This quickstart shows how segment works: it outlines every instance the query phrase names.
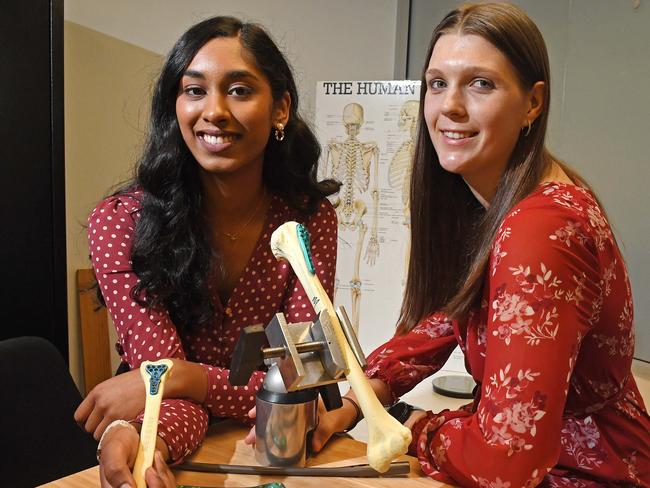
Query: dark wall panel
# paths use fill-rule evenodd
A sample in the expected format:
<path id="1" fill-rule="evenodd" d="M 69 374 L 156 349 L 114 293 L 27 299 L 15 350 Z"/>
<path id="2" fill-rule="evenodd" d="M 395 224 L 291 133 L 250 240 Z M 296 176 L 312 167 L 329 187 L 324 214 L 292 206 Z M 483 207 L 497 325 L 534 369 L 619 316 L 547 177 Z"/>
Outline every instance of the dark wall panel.
<path id="1" fill-rule="evenodd" d="M 2 272 L 0 283 L 0 309 L 2 316 L 0 339 L 24 335 L 34 335 L 48 338 L 67 358 L 67 323 L 66 296 L 63 117 L 63 0 L 24 0 L 19 2 L 3 2 L 0 18 L 0 65 L 2 69 L 0 80 L 0 209 L 0 268 Z"/>

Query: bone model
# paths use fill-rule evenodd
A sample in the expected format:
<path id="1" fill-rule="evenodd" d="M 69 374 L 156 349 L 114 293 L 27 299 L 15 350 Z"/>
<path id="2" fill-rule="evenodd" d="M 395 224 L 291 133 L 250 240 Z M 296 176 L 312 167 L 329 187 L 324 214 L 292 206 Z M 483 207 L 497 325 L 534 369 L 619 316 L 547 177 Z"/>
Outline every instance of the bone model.
<path id="1" fill-rule="evenodd" d="M 393 459 L 407 452 L 411 439 L 411 432 L 387 412 L 377 398 L 347 341 L 331 302 L 316 275 L 313 261 L 310 253 L 309 236 L 304 226 L 295 222 L 287 222 L 274 231 L 271 238 L 271 248 L 275 257 L 289 262 L 311 301 L 317 314 L 325 310 L 328 314 L 346 364 L 345 374 L 359 401 L 359 405 L 367 421 L 369 436 L 367 454 L 369 465 L 379 472 L 385 472 Z"/>
<path id="2" fill-rule="evenodd" d="M 134 466 L 133 473 L 137 488 L 146 488 L 144 475 L 146 470 L 152 466 L 156 441 L 160 408 L 164 390 L 164 386 L 173 365 L 172 361 L 168 359 L 163 359 L 155 362 L 145 361 L 140 365 L 140 372 L 146 388 L 146 398 L 144 416 L 141 430 L 137 456 Z"/>

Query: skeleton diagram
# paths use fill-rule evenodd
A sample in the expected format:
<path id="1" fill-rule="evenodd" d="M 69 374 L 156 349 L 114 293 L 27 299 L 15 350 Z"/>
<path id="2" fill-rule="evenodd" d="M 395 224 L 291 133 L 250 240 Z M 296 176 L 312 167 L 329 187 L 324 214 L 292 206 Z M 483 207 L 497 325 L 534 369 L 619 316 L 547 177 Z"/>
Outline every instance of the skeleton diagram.
<path id="1" fill-rule="evenodd" d="M 337 214 L 339 227 L 343 230 L 358 231 L 358 239 L 356 245 L 353 275 L 350 280 L 350 286 L 352 306 L 352 320 L 354 327 L 358 329 L 359 319 L 359 309 L 361 294 L 361 279 L 359 274 L 360 258 L 367 229 L 364 217 L 368 210 L 366 203 L 361 197 L 369 188 L 372 169 L 373 185 L 371 190 L 372 206 L 372 220 L 370 236 L 364 258 L 369 265 L 374 265 L 379 253 L 379 242 L 377 237 L 378 207 L 379 199 L 378 180 L 379 150 L 376 142 L 361 142 L 356 138 L 364 121 L 363 107 L 356 103 L 350 103 L 343 108 L 343 122 L 348 137 L 343 141 L 335 139 L 329 141 L 327 145 L 324 171 L 326 174 L 331 161 L 331 176 L 342 182 L 339 198 L 334 202 Z"/>
<path id="2" fill-rule="evenodd" d="M 404 217 L 403 223 L 407 228 L 408 239 L 410 239 L 410 187 L 414 150 L 414 141 L 417 124 L 417 120 L 419 105 L 419 101 L 415 100 L 408 100 L 402 106 L 397 124 L 399 129 L 403 131 L 409 131 L 409 138 L 402 143 L 394 155 L 390 163 L 388 173 L 389 184 L 391 188 L 401 188 Z M 404 276 L 402 280 L 404 285 L 409 262 L 409 252 L 407 251 L 404 256 Z M 407 250 L 410 249 L 410 242 L 407 242 Z"/>

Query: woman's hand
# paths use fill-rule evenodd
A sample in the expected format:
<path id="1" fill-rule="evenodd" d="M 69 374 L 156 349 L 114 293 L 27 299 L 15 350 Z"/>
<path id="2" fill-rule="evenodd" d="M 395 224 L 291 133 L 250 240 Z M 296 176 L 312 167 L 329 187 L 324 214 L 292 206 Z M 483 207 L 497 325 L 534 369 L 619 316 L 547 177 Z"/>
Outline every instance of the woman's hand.
<path id="1" fill-rule="evenodd" d="M 100 479 L 102 488 L 122 488 L 123 486 L 136 487 L 132 472 L 137 455 L 139 440 L 139 434 L 136 429 L 125 426 L 115 426 L 107 433 L 102 442 L 100 458 Z M 158 436 L 156 442 L 156 454 L 153 468 L 149 468 L 145 474 L 145 479 L 151 478 L 154 484 L 148 484 L 149 488 L 157 487 L 177 486 L 168 484 L 171 478 L 173 482 L 173 476 L 163 461 L 170 456 L 166 443 Z M 160 456 L 160 463 L 156 461 L 156 456 Z"/>
<path id="2" fill-rule="evenodd" d="M 145 480 L 148 488 L 176 488 L 176 482 L 174 476 L 164 460 L 160 451 L 156 451 L 154 457 L 154 462 L 152 467 L 148 468 L 145 474 Z"/>
<path id="3" fill-rule="evenodd" d="M 130 420 L 134 418 L 144 410 L 146 398 L 146 388 L 139 369 L 135 369 L 111 378 L 99 384 L 89 393 L 76 410 L 74 418 L 87 432 L 92 433 L 95 439 L 99 440 L 105 429 L 112 421 L 117 419 Z M 204 369 L 200 364 L 180 359 L 173 359 L 174 366 L 165 387 L 164 398 L 187 398 L 197 403 L 202 403 L 205 399 L 207 388 L 207 376 Z"/>
<path id="4" fill-rule="evenodd" d="M 92 433 L 95 439 L 99 440 L 107 426 L 113 421 L 119 419 L 130 420 L 134 418 L 144 410 L 146 397 L 145 386 L 138 369 L 108 379 L 96 386 L 81 403 L 75 412 L 74 417 L 77 423 L 81 425 L 87 432 Z"/>
<path id="5" fill-rule="evenodd" d="M 244 440 L 245 444 L 247 444 L 253 446 L 255 445 L 256 434 L 255 433 L 255 425 L 253 425 Z M 256 407 L 253 407 L 248 413 L 248 417 L 252 419 L 256 419 Z"/>
<path id="6" fill-rule="evenodd" d="M 410 415 L 408 419 L 404 422 L 404 426 L 412 430 L 416 423 L 423 417 L 427 415 L 427 412 L 423 410 L 413 410 Z"/>
<path id="7" fill-rule="evenodd" d="M 102 440 L 100 459 L 100 479 L 102 488 L 120 488 L 125 485 L 135 488 L 136 484 L 132 474 L 132 470 L 137 454 L 139 440 L 139 436 L 136 429 L 125 426 L 116 426 L 111 429 Z"/>
<path id="8" fill-rule="evenodd" d="M 320 451 L 334 433 L 341 432 L 348 428 L 353 424 L 357 417 L 357 411 L 351 402 L 343 400 L 343 405 L 339 408 L 328 412 L 325 407 L 322 400 L 319 397 L 318 410 L 318 424 L 312 436 L 312 452 L 316 453 Z"/>

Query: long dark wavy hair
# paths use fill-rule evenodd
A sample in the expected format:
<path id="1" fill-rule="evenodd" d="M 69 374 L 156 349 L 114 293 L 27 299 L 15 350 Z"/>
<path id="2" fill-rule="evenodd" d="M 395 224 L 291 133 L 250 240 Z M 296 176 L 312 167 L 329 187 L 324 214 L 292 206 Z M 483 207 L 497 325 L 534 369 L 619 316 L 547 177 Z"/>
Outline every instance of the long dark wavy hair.
<path id="1" fill-rule="evenodd" d="M 576 182 L 585 183 L 578 175 L 551 155 L 545 147 L 550 100 L 550 73 L 547 49 L 539 29 L 523 11 L 511 4 L 487 3 L 463 6 L 449 13 L 434 30 L 428 49 L 422 74 L 418 131 L 410 190 L 411 212 L 411 251 L 406 288 L 398 324 L 398 333 L 407 333 L 419 321 L 436 311 L 445 311 L 452 319 L 463 319 L 479 304 L 492 244 L 498 229 L 508 212 L 537 186 L 554 161 Z M 442 169 L 423 116 L 425 94 L 427 90 L 425 75 L 434 47 L 441 36 L 448 33 L 471 34 L 481 36 L 501 51 L 513 66 L 523 89 L 530 90 L 537 81 L 545 82 L 543 109 L 527 135 L 521 132 L 488 210 L 481 207 L 460 175 Z"/>
<path id="2" fill-rule="evenodd" d="M 264 156 L 263 181 L 273 194 L 283 197 L 291 206 L 304 215 L 312 213 L 320 199 L 337 191 L 340 185 L 333 180 L 317 181 L 316 170 L 321 150 L 315 135 L 298 113 L 298 94 L 290 66 L 276 45 L 263 28 L 255 24 L 244 23 L 234 17 L 216 16 L 194 25 L 183 34 L 168 54 L 154 89 L 148 133 L 144 150 L 137 165 L 134 179 L 117 193 L 127 193 L 137 189 L 143 190 L 141 216 L 136 227 L 131 257 L 133 268 L 140 280 L 132 292 L 132 297 L 144 306 L 165 308 L 177 327 L 188 327 L 205 323 L 213 317 L 214 307 L 208 292 L 207 280 L 214 276 L 213 271 L 219 260 L 219 253 L 209 244 L 202 208 L 202 188 L 199 178 L 199 166 L 184 142 L 177 120 L 175 106 L 182 76 L 197 52 L 211 39 L 223 37 L 237 37 L 270 84 L 273 100 L 278 101 L 288 92 L 291 98 L 290 113 L 283 142 L 278 142 L 270 133 Z"/>

